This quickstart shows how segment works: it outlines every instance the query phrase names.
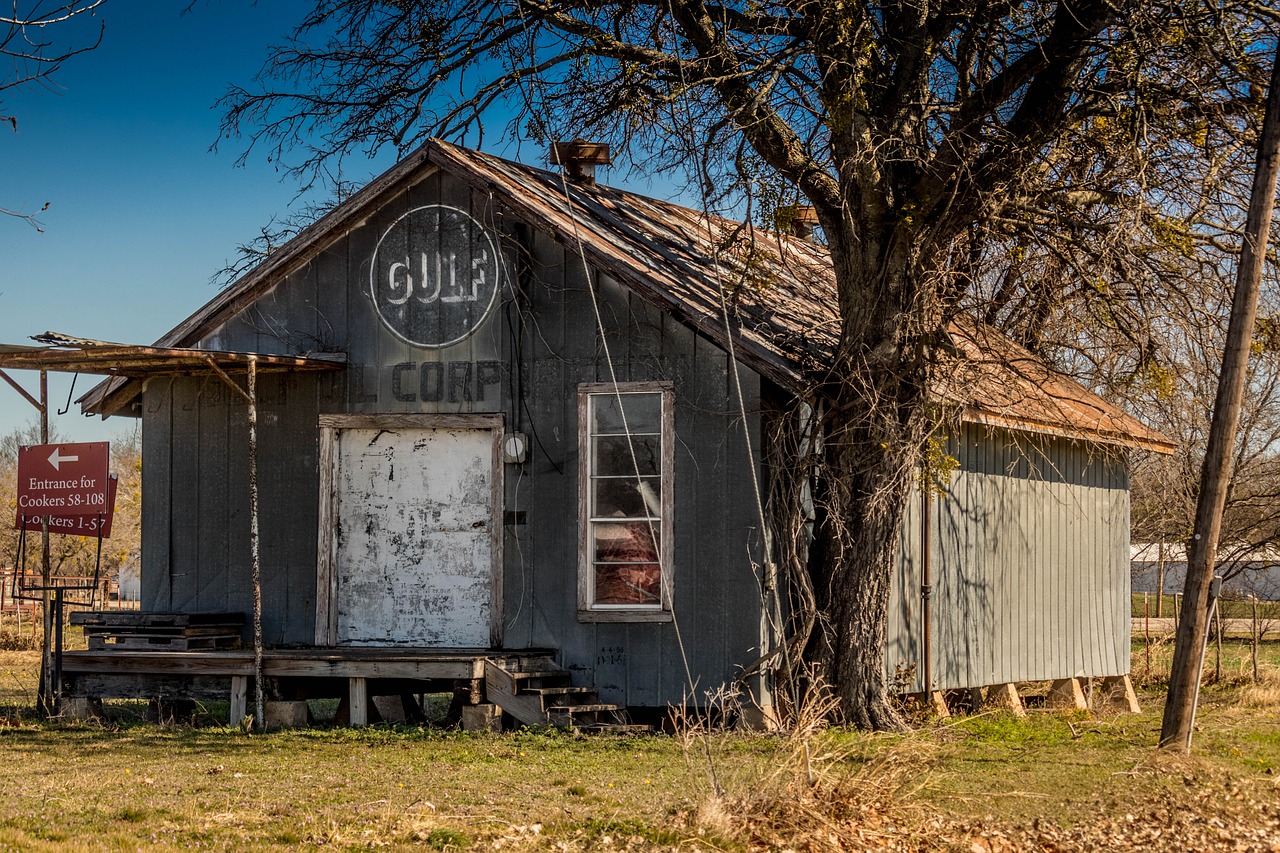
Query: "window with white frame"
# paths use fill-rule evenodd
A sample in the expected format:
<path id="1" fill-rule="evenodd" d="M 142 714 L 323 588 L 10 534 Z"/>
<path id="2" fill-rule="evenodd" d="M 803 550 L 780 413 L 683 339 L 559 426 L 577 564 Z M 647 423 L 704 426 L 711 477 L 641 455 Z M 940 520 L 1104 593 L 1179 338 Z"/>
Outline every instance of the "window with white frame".
<path id="1" fill-rule="evenodd" d="M 579 608 L 585 618 L 608 619 L 662 618 L 670 609 L 670 519 L 673 447 L 670 385 L 663 383 L 630 383 L 618 385 L 598 384 L 579 386 L 581 522 Z"/>

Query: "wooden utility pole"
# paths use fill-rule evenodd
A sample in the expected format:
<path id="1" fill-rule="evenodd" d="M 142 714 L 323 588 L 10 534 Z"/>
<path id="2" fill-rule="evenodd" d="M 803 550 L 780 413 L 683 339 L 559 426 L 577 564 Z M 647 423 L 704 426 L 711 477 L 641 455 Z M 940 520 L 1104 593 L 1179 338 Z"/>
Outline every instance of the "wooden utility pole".
<path id="1" fill-rule="evenodd" d="M 1209 614 L 1208 602 L 1226 496 L 1232 473 L 1232 460 L 1266 250 L 1275 199 L 1277 173 L 1280 168 L 1280 46 L 1278 42 L 1256 164 L 1224 354 L 1202 473 L 1193 537 L 1188 544 L 1188 565 L 1168 692 L 1159 743 L 1162 748 L 1185 750 L 1189 749 Z"/>

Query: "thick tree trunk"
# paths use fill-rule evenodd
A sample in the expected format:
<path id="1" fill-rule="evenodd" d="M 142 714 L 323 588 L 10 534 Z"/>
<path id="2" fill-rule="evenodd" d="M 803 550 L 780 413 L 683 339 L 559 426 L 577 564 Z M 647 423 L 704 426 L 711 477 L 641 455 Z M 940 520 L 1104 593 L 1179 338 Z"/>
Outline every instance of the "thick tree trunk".
<path id="1" fill-rule="evenodd" d="M 828 237 L 838 285 L 842 333 L 833 368 L 820 394 L 826 408 L 820 422 L 822 455 L 815 492 L 815 529 L 809 564 L 820 621 L 809 649 L 839 699 L 842 721 L 867 729 L 896 731 L 905 725 L 888 700 L 884 663 L 885 635 L 891 577 L 898 554 L 903 518 L 925 435 L 928 345 L 939 321 L 921 272 L 919 247 L 890 211 L 890 205 L 866 203 L 857 211 L 818 211 Z"/>
<path id="2" fill-rule="evenodd" d="M 839 699 L 842 721 L 872 731 L 903 729 L 903 722 L 888 700 L 884 666 L 885 632 L 891 576 L 899 545 L 899 535 L 914 468 L 912 455 L 897 447 L 847 434 L 843 439 L 833 435 L 826 448 L 827 458 L 811 566 L 818 579 L 815 590 L 822 629 L 817 639 L 818 662 Z"/>

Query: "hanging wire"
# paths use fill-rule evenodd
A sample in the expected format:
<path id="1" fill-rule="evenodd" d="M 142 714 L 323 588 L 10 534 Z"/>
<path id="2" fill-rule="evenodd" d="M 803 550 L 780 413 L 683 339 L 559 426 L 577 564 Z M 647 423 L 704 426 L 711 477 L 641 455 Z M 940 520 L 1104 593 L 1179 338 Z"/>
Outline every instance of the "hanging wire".
<path id="1" fill-rule="evenodd" d="M 729 314 L 729 304 L 715 232 L 712 226 L 708 188 L 710 177 L 705 168 L 705 161 L 696 150 L 690 150 L 692 160 L 698 164 L 698 181 L 708 245 L 711 256 L 713 274 L 716 282 L 730 370 L 743 434 L 757 516 L 760 526 L 764 560 L 763 577 L 757 576 L 761 590 L 761 601 L 773 636 L 777 638 L 784 665 L 788 673 L 794 673 L 782 623 L 780 592 L 776 575 L 776 565 L 772 559 L 773 547 L 771 529 L 767 521 L 745 402 L 739 367 L 733 326 Z M 682 91 L 689 91 L 683 58 L 680 54 L 680 39 L 675 39 L 675 50 Z M 681 127 L 681 122 L 675 111 L 674 101 L 667 98 L 667 107 L 674 126 Z M 790 678 L 793 707 L 798 707 L 796 678 Z M 676 16 L 669 0 L 666 9 L 673 20 Z"/>
<path id="2" fill-rule="evenodd" d="M 596 290 L 598 284 L 593 282 L 592 269 L 586 257 L 584 243 L 578 228 L 578 220 L 565 171 L 561 169 L 559 177 L 574 241 L 590 295 L 599 343 L 604 355 L 614 393 L 623 422 L 623 428 L 637 481 L 637 489 L 643 482 L 633 441 L 615 365 L 610 349 Z M 688 689 L 691 695 L 697 690 L 680 626 L 671 581 L 669 555 L 662 552 L 660 539 L 654 533 L 651 516 L 647 522 L 660 565 L 660 596 L 668 610 Z M 702 741 L 709 773 L 715 792 L 719 795 L 724 793 L 704 731 Z M 517 88 L 524 97 L 527 109 L 537 117 L 532 94 L 521 86 Z M 522 23 L 528 24 L 523 6 L 518 4 Z M 530 75 L 534 78 L 531 87 L 539 82 L 538 75 Z M 530 44 L 531 55 L 536 48 L 531 39 Z M 593 280 L 598 283 L 598 274 Z"/>

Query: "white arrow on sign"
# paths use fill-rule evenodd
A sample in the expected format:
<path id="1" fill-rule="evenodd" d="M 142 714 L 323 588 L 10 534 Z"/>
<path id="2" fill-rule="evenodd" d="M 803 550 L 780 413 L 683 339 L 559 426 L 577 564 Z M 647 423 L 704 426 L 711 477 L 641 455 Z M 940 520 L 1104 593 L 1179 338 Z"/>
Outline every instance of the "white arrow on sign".
<path id="1" fill-rule="evenodd" d="M 79 461 L 79 456 L 74 456 L 60 455 L 57 447 L 47 459 L 56 470 L 60 471 L 60 462 L 74 462 Z"/>

